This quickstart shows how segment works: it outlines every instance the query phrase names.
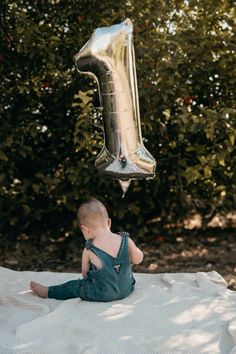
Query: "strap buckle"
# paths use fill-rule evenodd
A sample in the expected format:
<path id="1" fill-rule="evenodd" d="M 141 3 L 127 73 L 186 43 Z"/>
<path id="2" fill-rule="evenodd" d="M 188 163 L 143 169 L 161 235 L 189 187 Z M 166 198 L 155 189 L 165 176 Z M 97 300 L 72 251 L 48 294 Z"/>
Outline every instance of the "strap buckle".
<path id="1" fill-rule="evenodd" d="M 118 265 L 113 265 L 113 266 L 117 273 L 119 273 L 120 269 L 120 264 L 116 264 Z"/>

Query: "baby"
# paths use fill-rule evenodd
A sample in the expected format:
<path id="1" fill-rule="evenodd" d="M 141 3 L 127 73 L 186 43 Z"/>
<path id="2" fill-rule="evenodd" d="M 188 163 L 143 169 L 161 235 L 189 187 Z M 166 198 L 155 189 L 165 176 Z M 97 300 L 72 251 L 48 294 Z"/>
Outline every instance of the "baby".
<path id="1" fill-rule="evenodd" d="M 43 298 L 52 298 L 62 300 L 79 297 L 84 300 L 91 301 L 101 301 L 103 302 L 121 299 L 126 297 L 134 290 L 135 280 L 132 273 L 131 264 L 139 264 L 143 259 L 143 254 L 126 232 L 118 234 L 111 232 L 111 221 L 104 205 L 99 201 L 94 198 L 83 203 L 78 210 L 77 216 L 79 226 L 86 241 L 86 244 L 82 254 L 82 274 L 83 278 L 69 281 L 64 284 L 46 287 L 38 283 L 32 282 L 30 284 L 31 289 L 39 296 Z"/>

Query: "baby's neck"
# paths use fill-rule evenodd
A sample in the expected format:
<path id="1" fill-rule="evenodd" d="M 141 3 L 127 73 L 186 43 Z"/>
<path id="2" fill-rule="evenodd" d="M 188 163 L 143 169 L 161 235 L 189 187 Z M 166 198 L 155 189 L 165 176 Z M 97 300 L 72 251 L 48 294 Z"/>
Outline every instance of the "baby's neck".
<path id="1" fill-rule="evenodd" d="M 95 230 L 94 231 L 92 238 L 93 242 L 95 240 L 102 239 L 106 239 L 106 238 L 111 236 L 112 234 L 111 230 L 110 229 L 105 227 L 106 228 L 99 228 Z"/>

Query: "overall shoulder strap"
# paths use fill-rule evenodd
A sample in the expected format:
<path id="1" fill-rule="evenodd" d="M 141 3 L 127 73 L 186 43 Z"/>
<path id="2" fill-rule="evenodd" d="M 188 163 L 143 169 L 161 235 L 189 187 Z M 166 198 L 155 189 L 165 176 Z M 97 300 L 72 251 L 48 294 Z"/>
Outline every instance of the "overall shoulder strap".
<path id="1" fill-rule="evenodd" d="M 94 245 L 92 240 L 88 240 L 85 245 L 85 246 L 87 250 L 91 250 L 95 255 L 99 257 L 102 261 L 104 264 L 104 262 L 107 257 L 111 257 L 110 255 L 103 250 L 99 248 Z"/>
<path id="2" fill-rule="evenodd" d="M 119 233 L 122 237 L 121 246 L 118 254 L 116 259 L 114 259 L 113 266 L 118 274 L 119 272 L 120 274 L 120 269 L 121 265 L 127 263 L 129 259 L 128 242 L 129 233 L 127 232 L 119 232 Z"/>
<path id="3" fill-rule="evenodd" d="M 129 237 L 130 234 L 129 233 L 125 231 L 120 231 L 122 232 L 118 232 L 119 235 Z"/>
<path id="4" fill-rule="evenodd" d="M 85 244 L 85 248 L 88 250 L 90 250 L 92 248 L 92 244 L 91 240 L 87 240 Z"/>
<path id="5" fill-rule="evenodd" d="M 128 241 L 129 233 L 127 232 L 119 232 L 119 233 L 122 237 L 121 246 L 119 252 L 117 256 L 117 259 L 119 259 L 124 256 L 122 254 L 127 253 L 128 247 Z"/>
<path id="6" fill-rule="evenodd" d="M 99 250 L 100 249 L 98 249 L 94 246 L 92 241 L 91 240 L 87 240 L 85 244 L 85 248 L 88 250 L 90 250 L 98 256 L 100 257 Z"/>

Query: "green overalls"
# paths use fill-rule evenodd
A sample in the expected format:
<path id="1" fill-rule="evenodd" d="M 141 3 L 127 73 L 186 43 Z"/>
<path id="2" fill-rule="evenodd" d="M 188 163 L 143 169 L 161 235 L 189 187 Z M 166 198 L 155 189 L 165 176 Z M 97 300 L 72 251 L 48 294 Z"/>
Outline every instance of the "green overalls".
<path id="1" fill-rule="evenodd" d="M 125 298 L 134 290 L 135 280 L 132 273 L 128 247 L 128 233 L 123 232 L 121 233 L 122 239 L 119 251 L 116 259 L 101 249 L 93 245 L 91 240 L 87 241 L 85 247 L 93 252 L 98 256 L 102 263 L 102 268 L 98 269 L 91 263 L 86 279 L 82 279 L 72 280 L 63 284 L 55 286 L 50 286 L 48 290 L 48 297 L 63 300 L 71 298 L 79 297 L 84 300 L 91 301 L 99 301 L 103 302 L 112 301 Z"/>

